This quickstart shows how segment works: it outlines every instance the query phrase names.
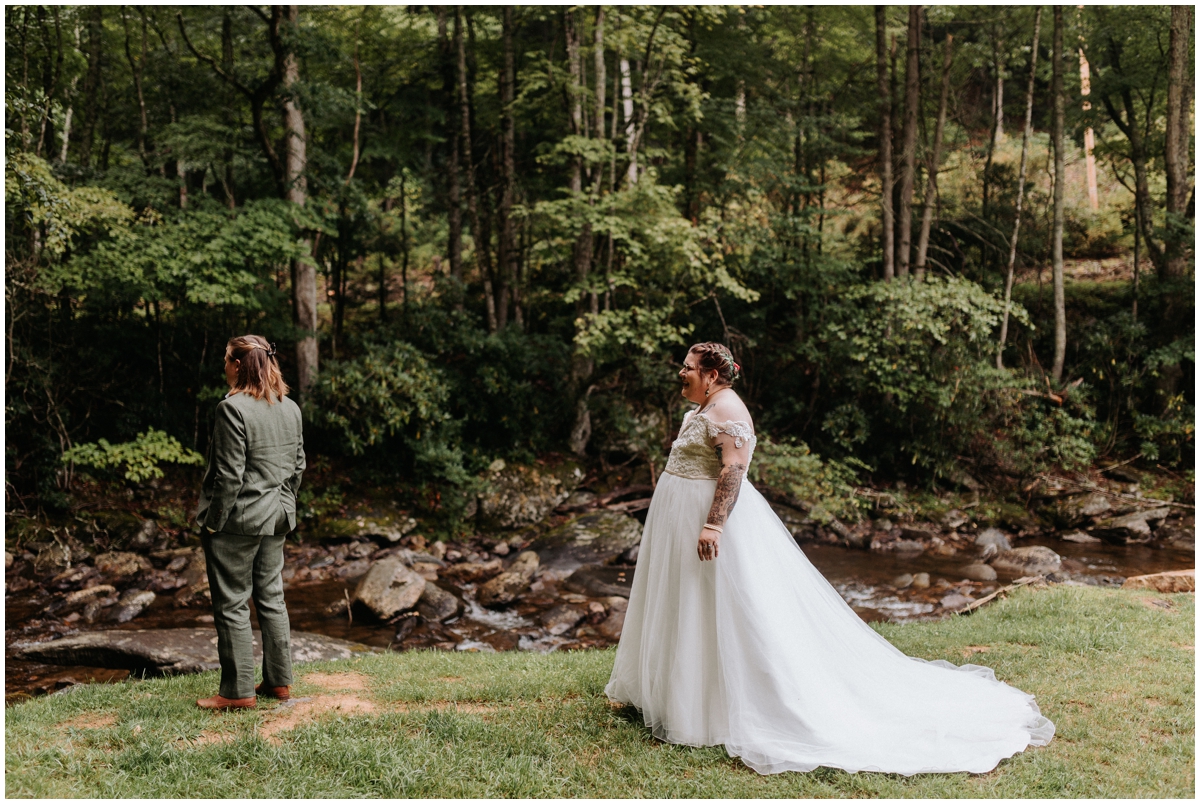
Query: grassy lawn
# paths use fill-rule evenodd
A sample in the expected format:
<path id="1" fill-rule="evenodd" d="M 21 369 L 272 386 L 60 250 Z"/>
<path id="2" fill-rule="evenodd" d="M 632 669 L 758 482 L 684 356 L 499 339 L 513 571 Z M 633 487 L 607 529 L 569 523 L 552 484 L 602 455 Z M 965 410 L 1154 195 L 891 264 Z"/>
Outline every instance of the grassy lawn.
<path id="1" fill-rule="evenodd" d="M 1194 797 L 1194 596 L 1086 588 L 1024 589 L 972 616 L 935 623 L 880 626 L 881 633 L 910 655 L 987 664 L 1004 680 L 1036 695 L 1041 709 L 1059 729 L 1051 745 L 1022 753 L 987 775 L 949 774 L 910 777 L 828 770 L 761 777 L 717 749 L 682 748 L 656 742 L 633 712 L 611 709 L 602 693 L 614 657 L 611 650 L 543 655 L 422 652 L 370 656 L 352 662 L 301 666 L 293 695 L 306 697 L 285 707 L 270 702 L 253 711 L 214 715 L 197 710 L 193 701 L 216 690 L 216 674 L 84 687 L 6 709 L 6 796 L 17 797 L 741 797 L 856 796 L 921 797 Z"/>

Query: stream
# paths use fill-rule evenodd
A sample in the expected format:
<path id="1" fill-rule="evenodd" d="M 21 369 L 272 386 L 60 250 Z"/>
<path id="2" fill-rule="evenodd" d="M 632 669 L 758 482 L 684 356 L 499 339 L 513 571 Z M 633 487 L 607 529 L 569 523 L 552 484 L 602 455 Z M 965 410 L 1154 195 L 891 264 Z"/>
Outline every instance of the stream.
<path id="1" fill-rule="evenodd" d="M 475 584 L 450 584 L 466 605 L 462 614 L 444 623 L 402 620 L 397 624 L 384 624 L 330 610 L 353 593 L 358 579 L 337 579 L 295 584 L 284 590 L 293 628 L 386 649 L 424 649 L 484 651 L 581 649 L 610 646 L 615 642 L 585 627 L 585 636 L 551 635 L 538 624 L 538 614 L 563 602 L 586 606 L 590 598 L 561 589 L 559 581 L 541 581 L 508 609 L 497 611 L 482 608 L 475 600 Z M 969 555 L 941 556 L 928 552 L 912 557 L 894 553 L 881 553 L 806 541 L 800 547 L 863 620 L 902 622 L 936 619 L 946 614 L 936 603 L 947 591 L 959 591 L 978 598 L 1013 578 L 1003 575 L 991 582 L 963 582 L 959 568 L 975 559 Z M 1194 552 L 1145 545 L 1079 544 L 1044 535 L 1021 539 L 1020 546 L 1044 545 L 1063 557 L 1063 569 L 1077 582 L 1116 586 L 1126 577 L 1195 567 Z M 6 643 L 29 638 L 32 629 L 51 636 L 90 630 L 211 627 L 212 616 L 206 607 L 176 609 L 170 595 L 162 595 L 137 618 L 125 624 L 70 622 L 41 615 L 45 599 L 17 593 L 5 599 Z M 106 668 L 47 665 L 5 657 L 6 699 L 9 703 L 88 682 L 113 682 L 128 679 L 131 671 Z M 899 588 L 892 584 L 898 576 L 928 573 L 931 586 Z M 582 624 L 599 622 L 596 616 Z"/>

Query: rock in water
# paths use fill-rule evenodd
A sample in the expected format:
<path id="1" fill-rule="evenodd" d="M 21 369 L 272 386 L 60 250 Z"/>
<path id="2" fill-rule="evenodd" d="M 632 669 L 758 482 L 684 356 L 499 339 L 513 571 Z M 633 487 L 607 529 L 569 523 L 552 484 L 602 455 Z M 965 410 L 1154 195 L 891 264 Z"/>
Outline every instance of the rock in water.
<path id="1" fill-rule="evenodd" d="M 489 607 L 508 604 L 514 601 L 518 596 L 529 588 L 531 580 L 539 565 L 538 553 L 531 551 L 525 551 L 520 554 L 509 569 L 486 583 L 479 589 L 478 600 L 482 606 Z"/>
<path id="2" fill-rule="evenodd" d="M 1145 543 L 1151 540 L 1152 532 L 1149 523 L 1163 519 L 1170 513 L 1170 508 L 1162 508 L 1140 511 L 1102 521 L 1092 528 L 1092 533 L 1105 541 L 1115 544 L 1134 544 Z"/>
<path id="3" fill-rule="evenodd" d="M 441 571 L 440 575 L 457 579 L 465 583 L 473 583 L 494 576 L 503 569 L 503 563 L 498 557 L 485 562 L 466 562 L 452 565 Z"/>
<path id="4" fill-rule="evenodd" d="M 426 586 L 425 579 L 408 568 L 398 558 L 390 557 L 376 562 L 358 584 L 353 596 L 354 601 L 361 604 L 380 619 L 385 620 L 404 610 L 415 606 Z"/>
<path id="5" fill-rule="evenodd" d="M 185 607 L 205 599 L 209 590 L 205 553 L 201 550 L 196 550 L 190 554 L 186 568 L 180 576 L 185 585 L 175 593 L 175 606 Z"/>
<path id="6" fill-rule="evenodd" d="M 891 580 L 891 585 L 898 589 L 908 588 L 913 582 L 914 578 L 913 574 L 905 573 L 896 577 Z"/>
<path id="7" fill-rule="evenodd" d="M 562 604 L 549 609 L 540 616 L 539 621 L 551 635 L 560 635 L 572 629 L 586 616 L 586 612 L 577 606 Z"/>
<path id="8" fill-rule="evenodd" d="M 582 470 L 575 463 L 568 463 L 556 469 L 519 466 L 508 467 L 498 460 L 488 478 L 488 489 L 478 497 L 478 515 L 481 526 L 486 529 L 506 530 L 541 522 L 556 506 L 565 501 L 583 478 Z"/>
<path id="9" fill-rule="evenodd" d="M 105 577 L 116 580 L 125 580 L 136 576 L 142 572 L 151 570 L 151 566 L 148 560 L 138 554 L 127 552 L 111 552 L 101 554 L 95 557 L 94 564 L 98 572 Z"/>
<path id="10" fill-rule="evenodd" d="M 1188 569 L 1131 577 L 1126 579 L 1122 585 L 1122 589 L 1144 589 L 1167 593 L 1195 592 L 1195 569 Z"/>
<path id="11" fill-rule="evenodd" d="M 1060 535 L 1060 538 L 1065 541 L 1084 544 L 1091 543 L 1099 543 L 1101 540 L 1082 531 L 1076 531 Z"/>
<path id="12" fill-rule="evenodd" d="M 930 577 L 928 573 L 924 572 L 914 574 L 911 586 L 916 589 L 924 589 L 930 587 Z"/>
<path id="13" fill-rule="evenodd" d="M 997 579 L 997 575 L 996 570 L 986 564 L 978 563 L 975 563 L 964 566 L 959 572 L 964 578 L 977 581 L 992 581 Z"/>
<path id="14" fill-rule="evenodd" d="M 10 650 L 19 658 L 51 664 L 74 665 L 127 669 L 152 675 L 165 675 L 201 672 L 219 668 L 216 631 L 211 628 L 182 628 L 178 629 L 101 631 L 79 634 L 48 642 L 16 644 Z M 368 646 L 311 633 L 291 631 L 292 660 L 297 663 L 347 659 L 377 650 Z M 255 662 L 261 661 L 261 634 L 253 631 L 253 644 Z"/>
<path id="15" fill-rule="evenodd" d="M 623 598 L 628 598 L 633 577 L 633 570 L 617 567 L 591 565 L 579 568 L 564 581 L 563 586 L 568 590 L 595 597 L 619 596 Z"/>
<path id="16" fill-rule="evenodd" d="M 462 603 L 456 596 L 433 583 L 427 581 L 417 605 L 417 612 L 429 622 L 440 622 L 449 619 L 459 613 L 462 608 Z"/>
<path id="17" fill-rule="evenodd" d="M 603 564 L 613 559 L 641 541 L 642 525 L 629 515 L 608 511 L 599 511 L 580 516 L 553 529 L 537 539 L 530 547 L 538 553 L 542 568 L 540 575 L 562 580 L 585 564 Z"/>
<path id="18" fill-rule="evenodd" d="M 941 599 L 940 603 L 943 608 L 949 611 L 956 611 L 965 607 L 974 601 L 971 598 L 958 592 L 953 592 L 946 595 Z"/>
<path id="19" fill-rule="evenodd" d="M 992 567 L 997 570 L 1023 576 L 1042 575 L 1057 571 L 1061 566 L 1061 557 L 1048 547 L 1036 546 L 1021 547 L 1001 552 L 992 561 Z"/>
<path id="20" fill-rule="evenodd" d="M 123 623 L 129 621 L 140 614 L 143 610 L 152 604 L 157 597 L 153 591 L 130 589 L 123 593 L 109 615 L 109 619 L 115 622 Z"/>
<path id="21" fill-rule="evenodd" d="M 628 601 L 621 597 L 609 597 L 606 602 L 610 605 L 610 609 L 607 618 L 597 625 L 596 629 L 602 636 L 615 641 L 620 639 L 628 605 Z"/>

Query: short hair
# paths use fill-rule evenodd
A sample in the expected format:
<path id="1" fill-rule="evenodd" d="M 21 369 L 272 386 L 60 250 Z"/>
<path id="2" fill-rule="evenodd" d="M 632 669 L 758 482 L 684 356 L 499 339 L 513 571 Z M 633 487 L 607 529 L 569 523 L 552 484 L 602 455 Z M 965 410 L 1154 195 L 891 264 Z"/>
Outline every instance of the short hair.
<path id="1" fill-rule="evenodd" d="M 265 399 L 270 404 L 282 399 L 290 391 L 283 379 L 277 362 L 275 346 L 259 335 L 244 335 L 231 338 L 227 344 L 227 352 L 230 360 L 240 361 L 236 383 L 233 390 L 248 394 L 259 400 Z"/>
<path id="2" fill-rule="evenodd" d="M 722 344 L 714 342 L 697 343 L 689 348 L 689 353 L 696 354 L 698 368 L 704 372 L 716 370 L 718 374 L 718 381 L 730 385 L 740 377 L 740 367 L 735 361 L 729 348 Z"/>

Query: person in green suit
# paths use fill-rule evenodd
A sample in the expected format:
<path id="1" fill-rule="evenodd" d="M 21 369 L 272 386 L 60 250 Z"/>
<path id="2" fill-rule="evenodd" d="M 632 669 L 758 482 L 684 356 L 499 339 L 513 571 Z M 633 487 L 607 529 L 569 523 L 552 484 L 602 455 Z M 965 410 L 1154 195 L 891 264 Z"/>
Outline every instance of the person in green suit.
<path id="1" fill-rule="evenodd" d="M 256 706 L 256 695 L 287 700 L 292 679 L 289 620 L 284 600 L 282 576 L 284 539 L 296 524 L 297 495 L 305 465 L 300 408 L 291 400 L 279 369 L 274 346 L 258 335 L 231 338 L 225 351 L 225 374 L 230 391 L 218 405 L 197 517 L 207 564 L 221 672 L 219 694 L 196 702 L 201 708 L 223 710 Z M 263 648 L 263 681 L 256 687 L 248 600 L 254 597 Z"/>

